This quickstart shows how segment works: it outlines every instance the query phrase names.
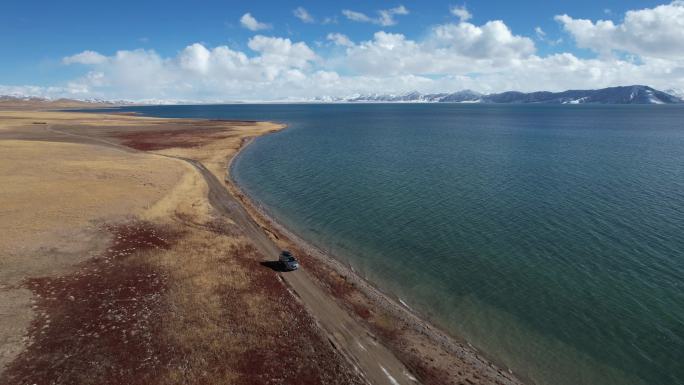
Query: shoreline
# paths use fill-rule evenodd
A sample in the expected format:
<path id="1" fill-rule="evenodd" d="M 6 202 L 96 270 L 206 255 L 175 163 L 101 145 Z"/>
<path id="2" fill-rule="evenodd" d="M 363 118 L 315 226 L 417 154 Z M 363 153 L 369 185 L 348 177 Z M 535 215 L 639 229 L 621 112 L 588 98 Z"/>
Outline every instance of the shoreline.
<path id="1" fill-rule="evenodd" d="M 325 284 L 324 272 L 318 271 L 321 266 L 341 276 L 383 311 L 407 324 L 415 331 L 419 333 L 448 353 L 485 371 L 494 370 L 505 383 L 519 383 L 534 384 L 529 378 L 515 374 L 512 370 L 472 345 L 464 338 L 451 334 L 435 324 L 430 318 L 407 305 L 402 298 L 386 292 L 375 283 L 364 277 L 354 269 L 352 265 L 343 263 L 341 259 L 315 246 L 284 225 L 258 201 L 250 196 L 234 177 L 234 170 L 235 161 L 247 147 L 254 143 L 258 136 L 243 138 L 238 149 L 227 161 L 224 180 L 230 193 L 235 196 L 252 218 L 271 236 L 277 241 L 292 245 L 321 265 L 317 267 L 304 265 L 305 269 L 320 283 Z M 341 302 L 348 311 L 353 312 L 353 305 L 329 292 L 332 301 Z M 404 352 L 398 352 L 396 348 L 387 346 L 399 356 Z M 281 130 L 288 129 L 288 124 L 278 123 L 282 126 Z"/>
<path id="2" fill-rule="evenodd" d="M 29 279 L 32 285 L 22 287 L 21 296 L 1 305 L 3 310 L 21 308 L 22 321 L 0 316 L 0 325 L 16 325 L 0 336 L 12 342 L 12 351 L 0 350 L 0 382 L 41 383 L 60 376 L 75 384 L 81 372 L 105 382 L 111 379 L 109 372 L 97 371 L 95 366 L 110 368 L 126 378 L 173 378 L 180 375 L 202 382 L 206 373 L 228 373 L 249 383 L 254 376 L 280 378 L 286 383 L 302 383 L 317 377 L 316 383 L 336 384 L 365 383 L 394 385 L 431 384 L 519 384 L 511 376 L 494 367 L 476 351 L 457 344 L 415 314 L 399 308 L 399 303 L 342 265 L 309 246 L 294 234 L 259 215 L 227 175 L 237 154 L 257 137 L 281 130 L 286 126 L 271 122 L 220 121 L 77 112 L 32 112 L 8 110 L 1 113 L 0 142 L 11 151 L 19 166 L 3 170 L 7 183 L 31 170 L 37 186 L 53 186 L 45 190 L 29 189 L 51 197 L 33 197 L 21 188 L 9 191 L 19 205 L 36 200 L 57 213 L 42 223 L 20 215 L 5 222 L 48 229 L 52 235 L 42 237 L 49 250 L 39 245 L 25 257 L 8 260 L 15 268 L 3 272 L 8 283 Z M 294 250 L 305 268 L 285 275 L 268 263 L 285 248 Z M 146 287 L 144 278 L 126 282 L 137 274 L 116 275 L 127 268 L 165 278 L 162 286 Z M 290 370 L 274 372 L 261 364 L 285 357 Z M 150 324 L 135 323 L 138 303 L 148 307 Z M 79 288 L 97 283 L 103 293 L 126 296 L 101 298 Z M 110 325 L 110 310 L 132 315 L 123 325 Z M 152 360 L 146 373 L 134 373 L 130 358 L 137 362 Z M 79 214 L 69 226 L 70 236 L 65 239 L 63 213 Z M 273 328 L 274 318 L 293 326 L 297 332 L 283 334 L 282 328 Z M 76 193 L 92 192 L 94 188 L 102 189 L 91 203 Z M 87 162 L 88 167 L 73 173 L 74 161 Z M 64 260 L 55 266 L 52 249 L 64 255 Z M 40 164 L 43 155 L 50 157 L 52 170 Z M 128 338 L 139 333 L 158 336 L 152 339 Z M 94 355 L 100 357 L 84 367 L 77 364 Z M 95 185 L 84 190 L 77 187 L 86 179 Z M 131 207 L 131 190 L 141 200 Z M 63 346 L 52 343 L 56 340 L 71 341 Z M 59 360 L 66 352 L 76 358 Z M 26 247 L 28 241 L 6 247 Z M 123 293 L 116 289 L 123 285 L 130 289 Z M 33 209 L 18 212 L 37 215 Z M 92 229 L 93 222 L 105 226 Z M 225 333 L 226 327 L 239 333 Z M 96 334 L 88 332 L 98 325 Z"/>

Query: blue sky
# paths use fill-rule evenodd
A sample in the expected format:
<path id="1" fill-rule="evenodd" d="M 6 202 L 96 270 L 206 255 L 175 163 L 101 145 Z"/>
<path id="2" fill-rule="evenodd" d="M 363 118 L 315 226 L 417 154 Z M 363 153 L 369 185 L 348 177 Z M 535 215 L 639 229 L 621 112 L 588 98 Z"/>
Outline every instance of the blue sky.
<path id="1" fill-rule="evenodd" d="M 0 86 L 14 91 L 32 85 L 34 92 L 82 97 L 237 99 L 241 90 L 247 100 L 269 98 L 266 90 L 278 89 L 275 98 L 320 96 L 370 91 L 363 84 L 379 86 L 377 92 L 428 91 L 479 88 L 484 92 L 508 88 L 537 89 L 579 88 L 587 83 L 557 82 L 516 81 L 512 77 L 527 64 L 530 71 L 541 71 L 543 59 L 574 74 L 578 80 L 590 73 L 603 85 L 611 85 L 634 79 L 660 86 L 670 83 L 682 88 L 682 63 L 681 46 L 676 43 L 684 29 L 683 2 L 633 1 L 475 1 L 467 2 L 429 1 L 376 2 L 356 1 L 334 2 L 294 1 L 210 1 L 196 2 L 158 1 L 120 1 L 106 5 L 91 1 L 63 1 L 4 0 L 0 8 L 0 46 L 5 47 L 0 65 Z M 168 77 L 156 79 L 157 83 L 126 92 L 127 81 L 135 77 L 135 67 L 130 60 L 145 60 L 143 67 L 154 61 Z M 186 50 L 195 43 L 210 51 L 209 64 L 195 68 L 175 66 L 190 54 L 204 56 L 203 52 Z M 245 54 L 241 69 L 215 61 L 214 48 L 225 46 L 232 53 Z M 294 81 L 318 83 L 329 77 L 339 86 L 286 92 Z M 83 52 L 97 53 L 98 60 L 64 59 Z M 249 84 L 239 78 L 251 70 L 264 74 Z M 131 52 L 146 56 L 117 60 L 113 59 L 117 52 Z M 312 18 L 303 20 L 295 16 L 295 10 L 304 9 Z M 391 60 L 391 68 L 385 75 L 378 61 Z M 276 40 L 262 40 L 258 50 L 253 49 L 255 36 Z M 625 23 L 626 13 L 637 11 L 634 22 Z M 240 21 L 248 13 L 257 28 Z M 640 20 L 651 20 L 648 29 L 640 29 Z M 381 11 L 390 12 L 389 20 L 379 20 Z M 411 59 L 412 55 L 425 57 L 424 64 Z M 613 22 L 607 31 L 601 20 Z M 285 42 L 297 46 L 292 49 L 276 42 Z M 211 82 L 226 82 L 212 89 Z M 613 68 L 623 68 L 624 73 L 616 74 Z M 461 16 L 454 9 L 467 10 Z M 346 41 L 333 38 L 344 35 Z M 309 58 L 299 62 L 297 56 Z"/>

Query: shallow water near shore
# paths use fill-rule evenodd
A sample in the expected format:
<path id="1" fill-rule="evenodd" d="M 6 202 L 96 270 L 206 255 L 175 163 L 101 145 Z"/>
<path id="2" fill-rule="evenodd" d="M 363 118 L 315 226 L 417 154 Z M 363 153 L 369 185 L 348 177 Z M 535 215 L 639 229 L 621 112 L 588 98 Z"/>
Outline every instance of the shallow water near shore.
<path id="1" fill-rule="evenodd" d="M 289 129 L 257 139 L 234 160 L 233 175 L 243 189 L 285 225 L 314 245 L 344 260 L 387 292 L 392 293 L 446 329 L 538 384 L 684 384 L 684 123 L 684 108 L 677 106 L 413 105 L 243 105 L 130 107 L 123 109 L 154 116 L 224 119 L 274 120 L 289 123 Z"/>

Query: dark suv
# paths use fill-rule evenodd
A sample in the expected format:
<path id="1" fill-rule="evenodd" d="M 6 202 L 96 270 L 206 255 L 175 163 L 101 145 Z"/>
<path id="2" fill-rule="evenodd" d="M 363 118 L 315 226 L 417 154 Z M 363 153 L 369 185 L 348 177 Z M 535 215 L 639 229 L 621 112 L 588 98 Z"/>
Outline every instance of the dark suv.
<path id="1" fill-rule="evenodd" d="M 284 269 L 290 271 L 298 269 L 299 265 L 298 261 L 295 258 L 291 252 L 287 251 L 282 251 L 279 258 L 279 261 L 282 265 Z"/>

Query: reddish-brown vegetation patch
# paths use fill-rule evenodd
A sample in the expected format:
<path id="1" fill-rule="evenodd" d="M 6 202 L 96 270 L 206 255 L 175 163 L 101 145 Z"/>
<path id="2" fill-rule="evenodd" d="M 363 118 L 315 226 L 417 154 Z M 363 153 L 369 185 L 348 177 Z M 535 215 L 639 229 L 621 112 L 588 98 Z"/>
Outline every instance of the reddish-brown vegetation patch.
<path id="1" fill-rule="evenodd" d="M 158 338 L 162 329 L 161 315 L 165 309 L 166 275 L 133 255 L 142 251 L 168 247 L 171 234 L 146 223 L 141 222 L 110 228 L 115 244 L 103 254 L 85 263 L 75 273 L 55 278 L 31 278 L 25 285 L 35 293 L 37 301 L 34 307 L 37 314 L 29 329 L 29 345 L 26 351 L 11 363 L 0 382 L 11 384 L 150 384 L 168 359 L 168 354 Z"/>
<path id="2" fill-rule="evenodd" d="M 225 132 L 225 128 L 199 128 L 194 128 L 159 130 L 154 130 L 116 133 L 114 136 L 122 141 L 123 145 L 136 149 L 144 151 L 148 151 L 159 150 L 169 148 L 184 148 L 197 147 L 212 140 L 222 139 L 229 136 Z"/>
<path id="3" fill-rule="evenodd" d="M 38 298 L 35 307 L 37 315 L 30 328 L 28 349 L 11 363 L 0 382 L 10 384 L 109 384 L 144 385 L 175 383 L 182 378 L 186 383 L 277 384 L 358 384 L 364 383 L 344 359 L 330 345 L 302 304 L 288 289 L 275 271 L 262 267 L 259 263 L 262 258 L 252 246 L 243 243 L 222 250 L 208 248 L 192 229 L 184 235 L 142 221 L 108 228 L 113 240 L 111 248 L 80 266 L 76 272 L 60 277 L 31 279 L 25 284 Z M 151 252 L 168 249 L 162 258 L 183 258 L 192 254 L 177 254 L 176 242 L 196 242 L 197 250 L 203 250 L 187 264 L 215 261 L 220 265 L 234 265 L 225 273 L 239 276 L 211 276 L 208 285 L 193 286 L 191 282 L 203 282 L 190 271 L 160 270 L 159 260 Z M 199 290 L 221 304 L 196 319 L 187 311 L 206 311 L 178 300 L 179 288 Z M 217 219 L 205 224 L 189 224 L 201 231 L 209 231 L 216 236 L 235 236 L 233 224 Z M 203 338 L 205 332 L 222 342 L 219 346 Z M 212 326 L 201 323 L 210 319 L 218 321 Z M 195 328 L 190 333 L 177 325 Z"/>
<path id="4" fill-rule="evenodd" d="M 358 384 L 363 382 L 331 347 L 319 330 L 317 325 L 301 303 L 289 291 L 273 270 L 259 267 L 257 254 L 253 247 L 247 246 L 233 249 L 234 261 L 239 263 L 250 269 L 251 284 L 247 287 L 240 289 L 225 290 L 223 297 L 226 309 L 244 309 L 246 304 L 240 303 L 241 299 L 248 297 L 248 293 L 257 291 L 265 296 L 264 311 L 259 317 L 267 317 L 268 327 L 260 327 L 258 323 L 244 323 L 244 315 L 237 311 L 227 314 L 232 325 L 243 325 L 241 332 L 247 338 L 257 336 L 263 342 L 262 346 L 246 350 L 240 357 L 235 369 L 239 376 L 237 384 L 269 384 L 273 383 L 290 384 Z"/>
<path id="5" fill-rule="evenodd" d="M 419 353 L 417 351 L 410 354 L 401 354 L 402 359 L 410 370 L 420 379 L 423 384 L 449 384 L 454 383 L 447 372 L 435 366 L 428 363 L 429 359 L 425 357 L 419 357 Z M 460 385 L 464 385 L 467 383 L 466 382 L 460 381 L 456 383 Z M 464 374 L 459 372 L 459 376 Z"/>
<path id="6" fill-rule="evenodd" d="M 373 314 L 368 305 L 358 300 L 358 298 L 353 298 L 354 294 L 358 294 L 358 290 L 354 284 L 345 276 L 334 271 L 323 268 L 320 263 L 316 263 L 307 254 L 300 254 L 303 261 L 306 261 L 307 269 L 314 271 L 315 274 L 326 287 L 331 294 L 337 298 L 344 300 L 344 304 L 348 306 L 357 316 L 367 321 L 371 319 Z"/>
<path id="7" fill-rule="evenodd" d="M 354 284 L 351 282 L 344 276 L 324 266 L 315 259 L 296 247 L 291 247 L 295 252 L 303 265 L 306 266 L 307 270 L 313 273 L 316 278 L 320 281 L 333 296 L 340 299 L 346 299 L 357 290 Z"/>
<path id="8" fill-rule="evenodd" d="M 148 222 L 138 221 L 130 223 L 122 224 L 114 226 L 108 226 L 107 228 L 113 236 L 113 244 L 105 253 L 102 257 L 105 259 L 119 259 L 128 255 L 135 251 L 142 251 L 156 249 L 168 249 L 181 234 L 174 230 L 154 225 Z"/>
<path id="9" fill-rule="evenodd" d="M 356 314 L 363 319 L 368 320 L 372 315 L 372 314 L 369 308 L 363 305 L 358 304 L 354 303 L 352 306 Z"/>

